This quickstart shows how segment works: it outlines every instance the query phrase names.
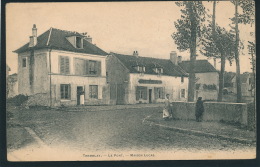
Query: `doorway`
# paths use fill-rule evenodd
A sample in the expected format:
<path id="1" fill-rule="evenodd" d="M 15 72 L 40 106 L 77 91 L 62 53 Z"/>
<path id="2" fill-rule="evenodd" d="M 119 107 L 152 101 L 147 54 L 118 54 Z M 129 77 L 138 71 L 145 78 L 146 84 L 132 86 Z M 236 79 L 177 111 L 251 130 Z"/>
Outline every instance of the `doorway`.
<path id="1" fill-rule="evenodd" d="M 77 105 L 80 105 L 80 94 L 81 96 L 83 92 L 84 94 L 83 90 L 83 86 L 77 86 Z"/>
<path id="2" fill-rule="evenodd" d="M 149 89 L 149 103 L 152 103 L 152 89 Z"/>

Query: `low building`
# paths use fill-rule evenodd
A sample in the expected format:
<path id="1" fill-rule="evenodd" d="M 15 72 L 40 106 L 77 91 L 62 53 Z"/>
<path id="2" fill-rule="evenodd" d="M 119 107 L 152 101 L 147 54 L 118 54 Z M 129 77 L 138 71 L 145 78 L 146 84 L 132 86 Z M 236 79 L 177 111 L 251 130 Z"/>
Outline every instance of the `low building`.
<path id="1" fill-rule="evenodd" d="M 194 70 L 196 79 L 195 88 L 195 98 L 202 97 L 204 101 L 205 100 L 217 100 L 218 96 L 219 82 L 219 74 L 217 70 L 206 60 L 196 60 Z M 179 60 L 179 64 L 178 64 L 185 72 L 190 73 L 190 61 L 181 61 L 181 56 L 178 56 Z"/>
<path id="2" fill-rule="evenodd" d="M 176 54 L 171 54 L 171 59 L 159 59 L 155 58 L 143 57 L 139 56 L 136 50 L 133 55 L 126 55 L 114 53 L 110 53 L 107 59 L 107 80 L 110 86 L 110 98 L 111 104 L 125 104 L 148 103 L 157 103 L 164 102 L 165 96 L 167 94 L 169 94 L 171 100 L 180 101 L 187 101 L 188 79 L 188 75 L 173 61 L 177 61 Z"/>
<path id="3" fill-rule="evenodd" d="M 246 72 L 240 75 L 241 83 L 241 90 L 242 96 L 249 97 L 253 97 L 254 95 L 255 89 L 254 84 L 255 86 L 254 82 L 254 78 L 252 73 Z M 236 77 L 235 75 L 232 79 L 233 91 L 236 95 L 237 93 L 237 86 L 236 81 Z"/>
<path id="4" fill-rule="evenodd" d="M 109 101 L 109 97 L 107 97 L 106 68 L 106 59 L 107 53 L 92 43 L 92 38 L 83 33 L 62 30 L 54 28 L 51 28 L 39 36 L 37 36 L 37 29 L 35 24 L 32 29 L 32 35 L 29 42 L 15 51 L 18 55 L 18 90 L 19 94 L 29 95 L 36 105 L 49 105 L 53 106 L 66 105 L 80 105 L 80 97 L 84 96 L 83 103 L 88 105 L 107 104 Z"/>

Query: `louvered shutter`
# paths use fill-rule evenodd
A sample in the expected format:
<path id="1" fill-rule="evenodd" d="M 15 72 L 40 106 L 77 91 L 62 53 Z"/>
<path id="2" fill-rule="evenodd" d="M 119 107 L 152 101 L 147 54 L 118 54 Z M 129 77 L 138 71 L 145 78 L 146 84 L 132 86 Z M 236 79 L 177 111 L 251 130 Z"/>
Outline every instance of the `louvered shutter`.
<path id="1" fill-rule="evenodd" d="M 65 73 L 68 74 L 70 73 L 70 67 L 69 58 L 67 56 L 65 59 Z"/>
<path id="2" fill-rule="evenodd" d="M 144 93 L 144 98 L 142 99 L 147 100 L 147 87 L 143 87 L 143 89 L 142 89 Z"/>
<path id="3" fill-rule="evenodd" d="M 137 86 L 136 89 L 136 100 L 139 100 L 139 90 Z"/>
<path id="4" fill-rule="evenodd" d="M 163 87 L 161 88 L 162 94 L 162 99 L 165 99 L 165 87 Z"/>
<path id="5" fill-rule="evenodd" d="M 97 71 L 97 76 L 100 76 L 101 74 L 101 63 L 102 62 L 98 61 L 96 63 L 95 69 L 96 67 L 95 71 Z"/>
<path id="6" fill-rule="evenodd" d="M 158 88 L 155 87 L 154 89 L 154 93 L 155 99 L 158 99 Z"/>
<path id="7" fill-rule="evenodd" d="M 64 57 L 60 56 L 60 73 L 65 73 L 64 68 L 65 66 Z"/>
<path id="8" fill-rule="evenodd" d="M 85 74 L 88 75 L 89 73 L 89 60 L 85 60 Z"/>

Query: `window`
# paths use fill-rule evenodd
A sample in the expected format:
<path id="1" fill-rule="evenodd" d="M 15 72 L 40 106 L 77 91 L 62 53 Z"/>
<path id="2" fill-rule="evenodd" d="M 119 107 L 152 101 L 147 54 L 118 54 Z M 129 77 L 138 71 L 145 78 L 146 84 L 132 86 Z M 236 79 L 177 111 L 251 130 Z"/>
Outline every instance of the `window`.
<path id="1" fill-rule="evenodd" d="M 83 48 L 82 38 L 80 37 L 76 37 L 76 48 Z"/>
<path id="2" fill-rule="evenodd" d="M 61 56 L 60 57 L 60 73 L 63 74 L 69 74 L 70 72 L 70 66 L 69 57 Z"/>
<path id="3" fill-rule="evenodd" d="M 155 91 L 155 99 L 164 99 L 164 88 L 162 87 L 156 87 L 154 93 Z"/>
<path id="4" fill-rule="evenodd" d="M 136 100 L 142 99 L 147 100 L 147 87 L 137 86 L 136 89 Z"/>
<path id="5" fill-rule="evenodd" d="M 94 74 L 94 76 L 97 72 L 96 69 L 97 71 L 96 66 L 96 61 L 89 61 L 89 74 Z"/>
<path id="6" fill-rule="evenodd" d="M 26 67 L 27 63 L 26 65 L 26 58 L 23 58 L 22 61 L 22 67 Z"/>
<path id="7" fill-rule="evenodd" d="M 156 73 L 160 75 L 161 74 L 163 73 L 163 69 L 161 68 L 156 68 L 154 69 Z"/>
<path id="8" fill-rule="evenodd" d="M 135 67 L 138 72 L 143 73 L 145 72 L 145 66 L 139 66 Z"/>
<path id="9" fill-rule="evenodd" d="M 91 98 L 98 99 L 98 86 L 96 85 L 90 85 L 89 88 L 89 97 Z"/>
<path id="10" fill-rule="evenodd" d="M 184 77 L 182 75 L 181 77 L 181 83 L 185 82 L 184 81 Z"/>
<path id="11" fill-rule="evenodd" d="M 181 89 L 181 98 L 185 98 L 185 89 Z"/>
<path id="12" fill-rule="evenodd" d="M 61 99 L 70 99 L 70 85 L 68 84 L 61 84 L 60 87 L 60 93 Z"/>

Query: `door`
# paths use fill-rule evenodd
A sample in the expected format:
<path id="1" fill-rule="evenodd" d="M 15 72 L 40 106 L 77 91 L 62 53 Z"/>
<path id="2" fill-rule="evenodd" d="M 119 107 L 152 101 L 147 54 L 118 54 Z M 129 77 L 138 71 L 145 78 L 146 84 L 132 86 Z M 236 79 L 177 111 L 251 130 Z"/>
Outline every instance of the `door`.
<path id="1" fill-rule="evenodd" d="M 83 92 L 83 86 L 77 86 L 77 105 L 80 105 L 80 96 Z"/>
<path id="2" fill-rule="evenodd" d="M 149 89 L 149 103 L 152 103 L 152 89 Z"/>
<path id="3" fill-rule="evenodd" d="M 116 84 L 116 93 L 117 99 L 116 104 L 120 105 L 125 104 L 125 92 L 124 85 L 122 84 Z"/>

